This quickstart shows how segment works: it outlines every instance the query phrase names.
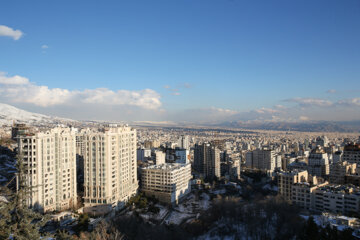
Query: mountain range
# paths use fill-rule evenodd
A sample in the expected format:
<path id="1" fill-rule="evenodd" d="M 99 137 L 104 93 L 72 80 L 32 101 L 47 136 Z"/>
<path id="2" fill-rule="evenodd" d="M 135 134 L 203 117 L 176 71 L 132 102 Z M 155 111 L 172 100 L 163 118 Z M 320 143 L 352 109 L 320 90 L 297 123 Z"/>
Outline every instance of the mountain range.
<path id="1" fill-rule="evenodd" d="M 232 121 L 217 123 L 202 124 L 192 123 L 157 122 L 150 122 L 145 121 L 141 122 L 134 122 L 134 125 L 141 126 L 155 126 L 159 127 L 170 126 L 177 126 L 181 127 L 192 126 L 216 127 L 225 128 L 235 128 L 259 130 L 297 131 L 304 132 L 360 132 L 360 121 L 315 121 L 287 122 L 271 122 L 249 121 L 244 122 L 240 121 Z M 79 121 L 69 119 L 29 112 L 12 106 L 7 104 L 0 103 L 0 125 L 10 125 L 14 122 L 40 126 L 45 125 L 68 124 L 79 123 Z M 84 122 L 94 122 L 89 120 Z"/>
<path id="2" fill-rule="evenodd" d="M 30 125 L 35 125 L 39 126 L 44 125 L 51 125 L 68 123 L 75 122 L 75 120 L 68 119 L 50 116 L 45 115 L 36 113 L 29 112 L 12 106 L 7 104 L 0 103 L 0 126 L 3 125 L 10 125 L 14 123 L 12 122 L 19 123 L 24 123 Z"/>

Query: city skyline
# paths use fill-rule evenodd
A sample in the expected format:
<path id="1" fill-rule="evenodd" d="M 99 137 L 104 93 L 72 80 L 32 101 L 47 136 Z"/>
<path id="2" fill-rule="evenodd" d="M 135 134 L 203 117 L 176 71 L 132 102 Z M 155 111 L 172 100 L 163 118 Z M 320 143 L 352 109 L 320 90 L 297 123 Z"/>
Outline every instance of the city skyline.
<path id="1" fill-rule="evenodd" d="M 226 121 L 293 121 L 326 120 L 338 121 L 360 120 L 360 46 L 356 43 L 360 42 L 360 2 L 314 1 L 290 2 L 286 1 L 256 2 L 236 1 L 120 2 L 110 1 L 106 4 L 97 4 L 93 1 L 80 1 L 75 3 L 70 1 L 52 2 L 40 1 L 33 3 L 22 1 L 4 1 L 0 21 L 0 102 L 35 112 L 69 118 L 94 120 L 219 122 Z"/>

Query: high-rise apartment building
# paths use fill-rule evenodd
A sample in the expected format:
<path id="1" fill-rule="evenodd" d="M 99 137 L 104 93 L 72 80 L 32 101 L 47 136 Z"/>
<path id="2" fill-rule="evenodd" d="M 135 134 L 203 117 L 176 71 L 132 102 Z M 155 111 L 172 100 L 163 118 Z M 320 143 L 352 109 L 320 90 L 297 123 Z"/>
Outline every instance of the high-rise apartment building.
<path id="1" fill-rule="evenodd" d="M 343 157 L 343 161 L 346 161 L 350 163 L 355 163 L 359 165 L 360 165 L 360 143 L 358 144 L 348 144 L 344 146 Z"/>
<path id="2" fill-rule="evenodd" d="M 266 171 L 267 170 L 273 171 L 277 168 L 281 169 L 281 156 L 277 154 L 274 150 L 269 150 L 265 149 L 263 150 L 257 149 L 246 154 L 246 166 L 250 168 L 253 168 L 262 170 Z"/>
<path id="3" fill-rule="evenodd" d="M 189 149 L 190 147 L 189 140 L 189 136 L 180 136 L 180 138 L 178 140 L 177 146 L 182 149 Z"/>
<path id="4" fill-rule="evenodd" d="M 329 143 L 329 141 L 327 137 L 325 136 L 320 136 L 322 137 L 317 137 L 316 140 L 316 146 L 327 147 Z"/>
<path id="5" fill-rule="evenodd" d="M 181 149 L 179 150 L 175 150 L 176 161 L 177 163 L 181 163 L 185 164 L 190 162 L 190 151 L 186 149 Z"/>
<path id="6" fill-rule="evenodd" d="M 310 175 L 315 176 L 321 177 L 325 178 L 329 173 L 330 170 L 329 161 L 327 153 L 321 147 L 317 147 L 313 150 L 312 150 L 308 158 L 308 171 Z"/>
<path id="7" fill-rule="evenodd" d="M 162 151 L 155 151 L 155 164 L 157 165 L 164 164 L 166 161 L 166 153 L 165 153 Z"/>
<path id="8" fill-rule="evenodd" d="M 220 152 L 218 148 L 209 143 L 204 143 L 201 145 L 197 145 L 196 143 L 194 150 L 194 170 L 198 172 L 201 175 L 206 178 L 212 179 L 215 177 L 220 177 Z"/>
<path id="9" fill-rule="evenodd" d="M 186 196 L 191 190 L 191 186 L 190 181 L 192 177 L 191 172 L 191 164 L 167 163 L 157 165 L 152 165 L 148 167 L 143 168 L 141 172 L 142 186 L 141 190 L 148 196 L 153 196 L 159 200 L 159 201 L 171 204 L 178 204 L 179 200 Z"/>
<path id="10" fill-rule="evenodd" d="M 330 183 L 339 184 L 345 184 L 345 176 L 348 175 L 355 175 L 356 173 L 356 164 L 354 163 L 349 163 L 345 161 L 343 162 L 339 162 L 335 163 L 330 166 L 330 173 L 329 177 Z"/>
<path id="11" fill-rule="evenodd" d="M 24 163 L 27 167 L 27 185 L 32 188 L 30 197 L 28 201 L 28 205 L 43 212 L 55 211 L 59 211 L 71 208 L 77 204 L 77 190 L 76 167 L 76 130 L 71 128 L 56 128 L 46 131 L 40 131 L 33 134 L 17 135 L 19 149 L 19 153 L 23 156 Z"/>
<path id="12" fill-rule="evenodd" d="M 113 125 L 102 129 L 83 129 L 80 134 L 83 138 L 84 150 L 84 196 L 85 212 L 87 207 L 91 207 L 105 205 L 110 205 L 116 208 L 122 207 L 132 195 L 136 194 L 138 188 L 137 171 L 136 146 L 136 130 L 130 127 Z"/>

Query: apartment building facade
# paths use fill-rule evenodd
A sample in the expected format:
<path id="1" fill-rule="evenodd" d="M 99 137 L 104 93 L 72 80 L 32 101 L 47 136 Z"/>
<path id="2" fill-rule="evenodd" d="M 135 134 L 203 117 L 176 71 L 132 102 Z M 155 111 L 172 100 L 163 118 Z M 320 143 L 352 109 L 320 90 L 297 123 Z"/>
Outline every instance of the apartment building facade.
<path id="1" fill-rule="evenodd" d="M 54 128 L 49 130 L 37 132 L 33 134 L 21 134 L 17 136 L 18 145 L 20 154 L 23 158 L 24 163 L 27 168 L 27 184 L 31 189 L 31 193 L 28 202 L 29 207 L 34 208 L 42 212 L 48 212 L 65 210 L 76 206 L 77 202 L 76 156 L 76 129 L 70 128 Z"/>
<path id="2" fill-rule="evenodd" d="M 278 184 L 279 194 L 283 196 L 287 201 L 291 201 L 292 199 L 292 188 L 294 184 L 302 182 L 307 182 L 309 177 L 307 171 L 300 171 L 294 170 L 296 171 L 286 172 L 280 172 L 278 175 Z"/>
<path id="3" fill-rule="evenodd" d="M 274 150 L 262 149 L 264 150 L 258 149 L 253 151 L 247 152 L 246 157 L 246 166 L 250 168 L 266 171 L 268 170 L 271 171 L 275 170 L 277 168 L 281 169 L 281 156 L 277 154 Z"/>
<path id="4" fill-rule="evenodd" d="M 354 144 L 356 143 L 351 143 L 353 144 L 348 144 L 344 146 L 343 157 L 343 161 L 346 161 L 350 163 L 355 163 L 358 165 L 360 165 L 360 143 Z"/>
<path id="5" fill-rule="evenodd" d="M 83 157 L 84 161 L 84 202 L 85 208 L 91 209 L 93 207 L 104 205 L 111 205 L 112 207 L 119 208 L 123 207 L 130 197 L 137 193 L 138 186 L 137 173 L 136 140 L 136 130 L 126 126 L 121 126 L 114 125 L 100 129 L 84 129 L 79 133 L 83 137 L 84 153 Z"/>
<path id="6" fill-rule="evenodd" d="M 191 170 L 191 164 L 169 163 L 166 163 L 158 165 L 152 165 L 141 169 L 141 180 L 142 185 L 141 190 L 143 192 L 148 196 L 152 196 L 158 199 L 159 201 L 170 204 L 176 204 L 191 191 L 191 187 L 190 180 L 192 179 Z"/>
<path id="7" fill-rule="evenodd" d="M 220 167 L 220 150 L 212 144 L 208 143 L 204 143 L 200 145 L 196 144 L 194 150 L 194 170 L 196 171 L 202 176 L 206 178 L 212 179 L 216 177 L 220 177 L 221 176 Z"/>
<path id="8" fill-rule="evenodd" d="M 356 163 L 350 163 L 346 161 L 342 162 L 338 162 L 331 165 L 330 166 L 330 172 L 329 179 L 330 183 L 337 184 L 345 184 L 345 176 L 348 175 L 354 175 L 356 172 L 356 167 L 357 169 Z"/>

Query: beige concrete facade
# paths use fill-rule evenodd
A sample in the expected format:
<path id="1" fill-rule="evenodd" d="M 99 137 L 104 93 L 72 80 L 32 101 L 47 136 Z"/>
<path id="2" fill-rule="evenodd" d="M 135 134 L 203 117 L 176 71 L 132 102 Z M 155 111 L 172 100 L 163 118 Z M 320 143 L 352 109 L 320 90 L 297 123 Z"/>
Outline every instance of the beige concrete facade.
<path id="1" fill-rule="evenodd" d="M 104 205 L 112 205 L 113 207 L 120 208 L 126 203 L 131 196 L 137 193 L 138 186 L 137 173 L 136 148 L 136 130 L 126 126 L 114 126 L 101 129 L 85 129 L 80 132 L 80 136 L 83 136 L 84 166 L 84 202 L 85 208 Z"/>
<path id="2" fill-rule="evenodd" d="M 191 164 L 169 163 L 158 165 L 153 165 L 142 169 L 141 173 L 142 185 L 141 191 L 142 191 L 149 196 L 153 196 L 162 202 L 170 204 L 178 204 L 179 200 L 188 194 L 191 190 L 191 183 L 190 181 L 192 177 L 191 172 Z"/>
<path id="3" fill-rule="evenodd" d="M 356 163 L 350 163 L 346 161 L 342 162 L 339 162 L 331 165 L 330 168 L 330 173 L 329 177 L 330 183 L 339 184 L 345 184 L 345 176 L 348 175 L 353 175 L 356 173 L 356 169 L 357 167 Z"/>
<path id="4" fill-rule="evenodd" d="M 291 201 L 292 199 L 292 186 L 297 183 L 303 182 L 307 182 L 308 180 L 308 172 L 306 171 L 294 171 L 290 172 L 280 172 L 278 175 L 278 182 L 279 194 L 281 194 L 286 200 Z"/>
<path id="5" fill-rule="evenodd" d="M 19 153 L 24 157 L 24 163 L 28 169 L 27 179 L 29 187 L 33 187 L 31 196 L 28 202 L 29 206 L 38 209 L 43 212 L 59 211 L 71 208 L 76 205 L 77 199 L 76 160 L 76 130 L 69 128 L 55 128 L 50 130 L 28 135 L 19 135 L 18 138 Z"/>

